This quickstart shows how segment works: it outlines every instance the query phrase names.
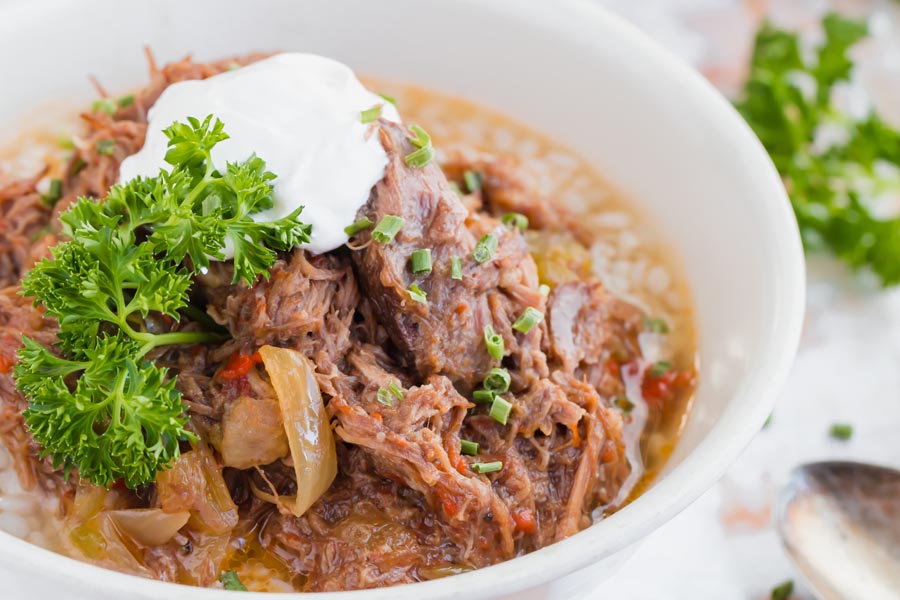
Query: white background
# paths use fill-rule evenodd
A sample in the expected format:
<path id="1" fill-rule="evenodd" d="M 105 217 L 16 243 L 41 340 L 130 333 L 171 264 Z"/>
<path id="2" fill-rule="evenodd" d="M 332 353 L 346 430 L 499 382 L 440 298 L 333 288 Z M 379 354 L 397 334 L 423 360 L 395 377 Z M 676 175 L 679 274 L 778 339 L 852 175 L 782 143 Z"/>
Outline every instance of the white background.
<path id="1" fill-rule="evenodd" d="M 787 579 L 798 579 L 771 526 L 772 503 L 793 467 L 801 462 L 837 458 L 869 461 L 900 467 L 900 290 L 882 291 L 865 276 L 853 276 L 826 256 L 809 258 L 809 299 L 801 349 L 768 428 L 764 429 L 720 483 L 679 516 L 648 538 L 622 571 L 598 590 L 596 597 L 636 600 L 769 599 L 771 588 Z M 868 17 L 875 37 L 858 51 L 862 64 L 855 90 L 872 96 L 882 110 L 900 124 L 900 7 L 872 0 L 830 2 L 818 0 L 596 0 L 633 21 L 660 42 L 702 70 L 724 93 L 735 94 L 744 75 L 756 21 L 765 13 L 784 25 L 800 28 L 814 36 L 820 13 L 830 8 Z M 852 422 L 855 434 L 849 442 L 832 441 L 827 432 L 834 422 Z M 797 599 L 812 598 L 798 583 Z"/>

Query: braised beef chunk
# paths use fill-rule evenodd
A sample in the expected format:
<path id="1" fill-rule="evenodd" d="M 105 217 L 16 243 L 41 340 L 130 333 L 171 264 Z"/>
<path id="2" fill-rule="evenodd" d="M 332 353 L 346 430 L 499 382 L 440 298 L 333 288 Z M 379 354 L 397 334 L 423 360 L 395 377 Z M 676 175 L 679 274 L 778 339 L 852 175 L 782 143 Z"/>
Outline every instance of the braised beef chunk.
<path id="1" fill-rule="evenodd" d="M 523 237 L 486 215 L 469 215 L 438 166 L 433 163 L 420 170 L 406 166 L 404 156 L 414 150 L 404 129 L 398 125 L 383 122 L 380 136 L 390 159 L 384 179 L 375 186 L 370 202 L 359 212 L 376 223 L 389 214 L 404 219 L 404 225 L 392 242 L 385 244 L 373 241 L 368 230 L 357 237 L 367 246 L 352 255 L 360 284 L 374 306 L 379 320 L 388 330 L 394 342 L 423 378 L 434 373 L 445 375 L 464 390 L 471 388 L 493 365 L 484 343 L 484 327 L 490 325 L 505 338 L 513 340 L 511 324 L 528 305 L 542 309 L 544 300 L 538 292 L 537 274 Z M 410 254 L 418 249 L 431 249 L 433 269 L 428 275 L 413 275 L 410 268 Z M 494 236 L 498 242 L 494 257 L 481 265 L 471 256 L 479 239 L 486 235 Z M 450 271 L 453 257 L 462 260 L 462 280 L 452 279 Z M 408 291 L 413 284 L 426 293 L 427 303 L 415 302 Z"/>
<path id="2" fill-rule="evenodd" d="M 452 152 L 444 164 L 413 168 L 404 160 L 414 150 L 404 126 L 382 120 L 371 125 L 389 156 L 385 174 L 359 213 L 377 223 L 389 215 L 404 220 L 392 241 L 373 240 L 372 228 L 358 233 L 348 246 L 316 257 L 301 249 L 281 255 L 267 277 L 252 285 L 234 283 L 231 263 L 215 262 L 192 286 L 191 306 L 184 319 L 149 315 L 141 324 L 157 332 L 207 328 L 228 338 L 204 345 L 173 346 L 147 355 L 175 375 L 196 441 L 183 443 L 181 456 L 154 484 L 133 490 L 77 488 L 119 509 L 159 509 L 190 514 L 188 522 L 165 544 L 129 544 L 118 557 L 125 562 L 79 556 L 142 576 L 211 587 L 224 569 L 244 568 L 273 591 L 334 591 L 386 586 L 445 576 L 509 559 L 562 539 L 592 524 L 592 515 L 619 504 L 629 491 L 637 467 L 628 461 L 622 411 L 613 404 L 625 394 L 625 369 L 643 369 L 638 336 L 643 328 L 643 314 L 602 287 L 586 259 L 565 278 L 545 278 L 556 285 L 548 296 L 524 232 L 502 221 L 504 213 L 523 213 L 548 246 L 560 238 L 590 255 L 572 233 L 566 216 L 543 200 L 512 161 L 476 152 Z M 57 216 L 78 195 L 102 197 L 118 178 L 118 162 L 144 144 L 147 110 L 170 82 L 213 76 L 236 61 L 205 65 L 187 60 L 159 69 L 151 65 L 151 84 L 112 115 L 86 114 L 87 131 L 64 174 L 61 198 L 54 209 L 42 200 L 31 179 L 0 187 L 0 438 L 15 458 L 20 477 L 26 486 L 62 499 L 62 511 L 85 510 L 76 502 L 77 472 L 68 481 L 29 437 L 21 414 L 28 404 L 15 388 L 11 371 L 24 334 L 49 347 L 56 341 L 56 323 L 20 295 L 17 283 L 36 259 L 45 256 L 60 231 Z M 339 470 L 329 490 L 301 516 L 295 516 L 280 499 L 298 493 L 282 406 L 257 351 L 266 344 L 300 351 L 315 366 L 315 373 L 336 440 Z M 512 405 L 507 418 L 474 401 L 492 368 L 510 374 L 510 388 L 500 396 Z M 427 273 L 412 273 L 410 257 L 417 250 L 430 250 L 432 269 Z M 503 338 L 502 358 L 491 355 L 485 340 L 486 328 Z M 540 316 L 532 327 L 513 326 L 528 310 Z M 98 139 L 115 141 L 114 152 L 97 153 Z M 502 468 L 483 474 L 473 465 L 502 462 Z M 465 172 L 477 175 L 477 189 L 465 189 Z M 490 240 L 490 252 L 476 253 L 479 241 Z M 452 276 L 453 259 L 460 259 L 461 277 Z M 461 197 L 448 181 L 455 181 L 468 192 Z"/>

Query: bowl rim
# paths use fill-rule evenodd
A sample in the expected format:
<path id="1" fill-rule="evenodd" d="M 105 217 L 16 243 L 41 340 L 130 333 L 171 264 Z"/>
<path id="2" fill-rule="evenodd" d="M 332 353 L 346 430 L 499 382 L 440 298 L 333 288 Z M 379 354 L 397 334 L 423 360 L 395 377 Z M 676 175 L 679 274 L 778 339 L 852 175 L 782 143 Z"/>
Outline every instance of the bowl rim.
<path id="1" fill-rule="evenodd" d="M 449 598 L 465 593 L 470 599 L 507 596 L 569 575 L 637 542 L 687 507 L 716 482 L 762 427 L 787 376 L 799 343 L 805 304 L 805 268 L 797 224 L 781 180 L 758 139 L 726 99 L 696 71 L 656 43 L 624 19 L 587 0 L 558 0 L 552 3 L 493 0 L 490 4 L 477 0 L 457 0 L 475 10 L 529 12 L 537 18 L 543 10 L 566 14 L 577 28 L 588 28 L 613 34 L 617 43 L 628 45 L 641 60 L 678 78 L 705 113 L 705 118 L 717 121 L 725 135 L 763 157 L 766 168 L 754 176 L 772 189 L 760 198 L 769 213 L 768 224 L 777 230 L 774 236 L 782 245 L 779 264 L 772 266 L 777 320 L 769 330 L 754 368 L 744 375 L 745 383 L 723 419 L 729 427 L 718 424 L 680 463 L 631 504 L 597 524 L 566 539 L 526 555 L 474 571 L 438 580 L 365 590 L 303 594 L 313 600 L 349 600 Z M 143 579 L 85 563 L 45 549 L 0 531 L 0 554 L 9 569 L 46 573 L 49 578 L 103 587 L 106 594 L 114 592 L 129 598 L 169 598 L 173 600 L 221 600 L 225 590 L 193 587 Z M 285 600 L 298 597 L 295 593 L 249 593 L 246 598 Z M 14 15 L 19 3 L 0 3 L 0 12 Z M 628 518 L 634 514 L 643 515 L 640 519 Z"/>

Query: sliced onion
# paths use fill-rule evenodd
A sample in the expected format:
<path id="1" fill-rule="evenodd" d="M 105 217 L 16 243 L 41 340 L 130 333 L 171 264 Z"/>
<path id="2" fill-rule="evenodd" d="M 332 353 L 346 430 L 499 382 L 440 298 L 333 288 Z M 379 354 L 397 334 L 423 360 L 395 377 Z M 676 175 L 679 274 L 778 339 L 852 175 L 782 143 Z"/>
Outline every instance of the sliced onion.
<path id="1" fill-rule="evenodd" d="M 230 492 L 222 476 L 222 469 L 205 443 L 200 442 L 194 445 L 191 451 L 183 453 L 169 470 L 160 472 L 157 476 L 157 491 L 162 509 L 168 513 L 190 512 L 190 526 L 200 532 L 217 535 L 229 533 L 238 523 L 238 510 L 231 497 Z"/>
<path id="2" fill-rule="evenodd" d="M 119 530 L 130 537 L 139 544 L 146 546 L 157 546 L 167 543 L 188 521 L 191 515 L 186 511 L 169 513 L 157 508 L 149 509 L 135 509 L 111 511 L 108 513 Z"/>
<path id="3" fill-rule="evenodd" d="M 334 438 L 318 385 L 315 380 L 312 365 L 303 355 L 294 350 L 265 346 L 259 350 L 265 367 L 276 393 L 281 410 L 297 482 L 297 496 L 277 498 L 267 494 L 260 494 L 271 501 L 285 507 L 296 516 L 302 515 L 329 488 L 337 473 L 337 459 Z"/>
<path id="4" fill-rule="evenodd" d="M 77 525 L 70 530 L 67 537 L 67 552 L 70 556 L 122 572 L 151 578 L 152 574 L 142 559 L 137 558 L 138 551 L 129 545 L 113 521 L 108 512 L 102 511 L 86 521 Z"/>

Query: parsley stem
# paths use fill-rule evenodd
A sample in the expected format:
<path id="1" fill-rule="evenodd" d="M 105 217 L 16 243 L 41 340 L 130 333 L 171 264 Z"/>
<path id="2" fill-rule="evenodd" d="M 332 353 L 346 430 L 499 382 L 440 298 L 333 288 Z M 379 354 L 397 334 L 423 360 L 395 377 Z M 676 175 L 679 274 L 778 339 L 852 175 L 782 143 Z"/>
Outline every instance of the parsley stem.
<path id="1" fill-rule="evenodd" d="M 129 327 L 123 328 L 130 337 L 144 343 L 138 357 L 142 357 L 152 350 L 160 346 L 179 344 L 199 344 L 224 340 L 228 337 L 221 334 L 206 332 L 174 332 L 163 334 L 153 334 L 140 332 L 136 332 Z"/>

